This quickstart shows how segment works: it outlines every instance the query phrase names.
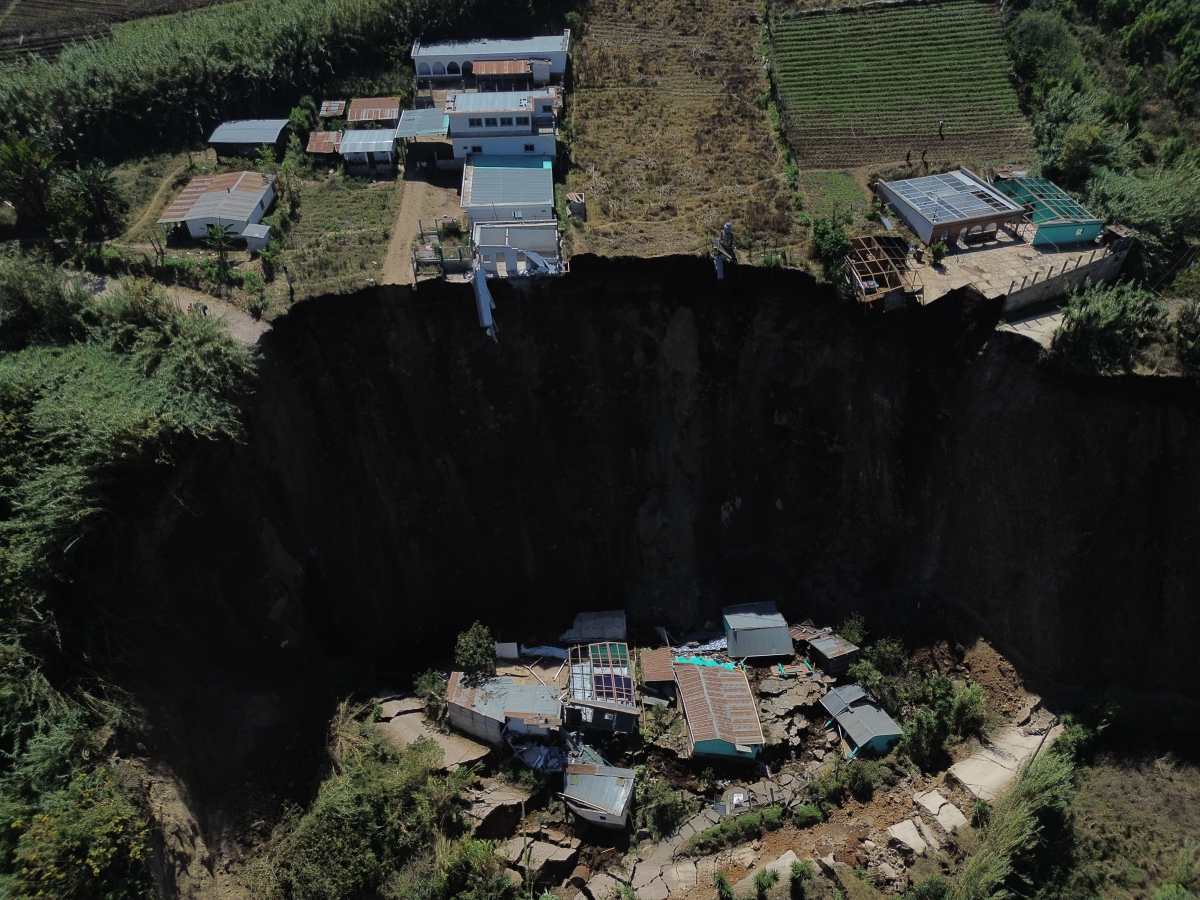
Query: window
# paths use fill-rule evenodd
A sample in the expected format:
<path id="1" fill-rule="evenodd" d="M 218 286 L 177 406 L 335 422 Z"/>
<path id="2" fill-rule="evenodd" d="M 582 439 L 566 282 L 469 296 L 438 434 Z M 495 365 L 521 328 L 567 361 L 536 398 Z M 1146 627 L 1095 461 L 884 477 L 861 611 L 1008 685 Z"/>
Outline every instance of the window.
<path id="1" fill-rule="evenodd" d="M 553 104 L 542 104 L 542 111 L 545 113 L 553 113 Z"/>
<path id="2" fill-rule="evenodd" d="M 483 150 L 482 146 L 474 145 L 476 146 L 472 146 L 471 151 L 472 153 L 481 154 Z"/>
<path id="3" fill-rule="evenodd" d="M 483 122 L 482 118 L 469 118 L 468 123 L 469 127 L 474 128 L 479 128 L 483 126 Z"/>
<path id="4" fill-rule="evenodd" d="M 535 144 L 524 144 L 524 152 L 530 153 L 535 151 Z"/>
<path id="5" fill-rule="evenodd" d="M 497 118 L 489 117 L 485 119 L 485 123 L 486 127 L 492 128 L 497 127 Z"/>
<path id="6" fill-rule="evenodd" d="M 500 126 L 506 126 L 511 127 L 513 124 L 513 117 L 500 117 Z"/>
<path id="7" fill-rule="evenodd" d="M 517 125 L 522 126 L 528 126 L 530 123 L 530 118 L 527 116 L 518 116 L 515 121 Z"/>

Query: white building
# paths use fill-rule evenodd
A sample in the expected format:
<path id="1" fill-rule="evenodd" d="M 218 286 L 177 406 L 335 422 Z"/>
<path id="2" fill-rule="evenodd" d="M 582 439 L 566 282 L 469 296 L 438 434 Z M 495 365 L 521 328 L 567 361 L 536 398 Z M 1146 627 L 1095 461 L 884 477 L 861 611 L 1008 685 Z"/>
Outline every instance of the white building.
<path id="1" fill-rule="evenodd" d="M 242 237 L 250 250 L 259 250 L 266 246 L 270 232 L 269 227 L 258 224 L 271 206 L 275 197 L 274 178 L 254 172 L 243 171 L 216 175 L 198 176 L 190 180 L 158 219 L 158 223 L 169 228 L 185 226 L 193 239 L 205 238 L 209 225 L 217 225 L 234 237 Z"/>
<path id="2" fill-rule="evenodd" d="M 470 156 L 464 167 L 460 204 L 467 214 L 470 224 L 497 222 L 555 222 L 553 174 L 552 159 L 540 156 Z"/>
<path id="3" fill-rule="evenodd" d="M 418 78 L 440 79 L 473 76 L 475 63 L 482 61 L 543 61 L 547 63 L 546 71 L 549 76 L 560 78 L 566 73 L 571 34 L 568 28 L 560 35 L 540 36 L 521 39 L 482 39 L 470 41 L 452 41 L 428 44 L 417 41 L 412 46 L 411 55 Z M 541 69 L 540 65 L 537 71 L 532 72 L 535 81 Z"/>
<path id="4" fill-rule="evenodd" d="M 351 170 L 374 169 L 388 169 L 395 164 L 397 157 L 397 129 L 370 129 L 348 130 L 342 133 L 338 151 Z"/>
<path id="5" fill-rule="evenodd" d="M 444 110 L 454 157 L 460 159 L 473 155 L 513 155 L 530 154 L 553 157 L 556 153 L 556 117 L 562 101 L 557 87 L 542 90 L 471 93 L 452 93 L 446 98 Z"/>
<path id="6" fill-rule="evenodd" d="M 488 276 L 507 277 L 541 274 L 559 274 L 562 269 L 558 228 L 555 222 L 533 223 L 481 223 L 474 226 L 472 237 L 478 261 Z"/>

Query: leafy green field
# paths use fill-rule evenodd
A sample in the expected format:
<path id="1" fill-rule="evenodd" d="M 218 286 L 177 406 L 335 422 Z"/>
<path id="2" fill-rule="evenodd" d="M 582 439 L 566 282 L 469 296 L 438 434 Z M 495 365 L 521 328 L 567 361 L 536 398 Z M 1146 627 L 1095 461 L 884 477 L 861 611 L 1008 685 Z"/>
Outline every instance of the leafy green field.
<path id="1" fill-rule="evenodd" d="M 799 173 L 798 185 L 804 199 L 805 211 L 816 217 L 828 217 L 839 214 L 857 217 L 869 209 L 870 202 L 863 189 L 850 173 L 842 171 L 824 171 L 810 170 Z"/>
<path id="2" fill-rule="evenodd" d="M 900 160 L 911 151 L 915 163 L 925 151 L 933 160 L 955 155 L 978 160 L 1002 160 L 1025 155 L 1030 139 L 1010 78 L 1011 66 L 1002 37 L 999 17 L 991 4 L 969 0 L 950 0 L 936 4 L 874 8 L 779 18 L 772 22 L 772 60 L 775 82 L 784 111 L 787 135 L 801 166 L 827 168 Z"/>

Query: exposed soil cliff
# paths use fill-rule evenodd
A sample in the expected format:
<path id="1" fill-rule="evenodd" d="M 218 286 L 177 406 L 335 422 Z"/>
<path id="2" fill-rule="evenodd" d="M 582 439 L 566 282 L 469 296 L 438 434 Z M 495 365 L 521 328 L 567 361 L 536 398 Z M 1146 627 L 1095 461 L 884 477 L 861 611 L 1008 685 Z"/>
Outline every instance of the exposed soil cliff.
<path id="1" fill-rule="evenodd" d="M 95 577 L 76 587 L 73 605 L 122 661 L 118 674 L 140 688 L 166 755 L 198 794 L 233 795 L 271 773 L 286 781 L 318 747 L 333 696 L 382 677 L 394 679 L 444 654 L 453 632 L 478 615 L 512 636 L 552 636 L 576 609 L 624 605 L 638 623 L 699 624 L 726 602 L 773 596 L 790 615 L 837 619 L 858 606 L 884 631 L 934 625 L 984 633 L 1022 665 L 1033 689 L 1116 687 L 1176 702 L 1175 726 L 1195 727 L 1200 687 L 1189 664 L 1199 636 L 1200 538 L 1200 409 L 1188 389 L 1149 380 L 1070 382 L 1038 365 L 1033 344 L 990 331 L 997 310 L 965 301 L 878 321 L 859 317 L 800 274 L 759 269 L 718 284 L 702 260 L 602 261 L 583 258 L 568 279 L 496 288 L 500 343 L 489 342 L 477 327 L 469 288 L 445 285 L 384 289 L 301 304 L 264 339 L 261 385 L 250 409 L 246 442 L 190 459 L 169 485 L 147 485 L 135 530 L 116 529 L 87 562 Z"/>

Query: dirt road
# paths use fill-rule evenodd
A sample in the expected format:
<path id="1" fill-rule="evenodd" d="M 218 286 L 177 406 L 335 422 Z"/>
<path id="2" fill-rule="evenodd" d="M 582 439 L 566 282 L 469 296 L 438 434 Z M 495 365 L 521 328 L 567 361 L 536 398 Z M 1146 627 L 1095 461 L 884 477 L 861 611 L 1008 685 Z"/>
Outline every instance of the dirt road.
<path id="1" fill-rule="evenodd" d="M 411 260 L 411 247 L 418 234 L 421 220 L 430 226 L 438 219 L 447 217 L 460 218 L 462 210 L 459 205 L 458 190 L 462 174 L 454 171 L 419 170 L 410 165 L 405 169 L 401 200 L 392 228 L 382 274 L 382 284 L 412 284 L 415 280 Z"/>

